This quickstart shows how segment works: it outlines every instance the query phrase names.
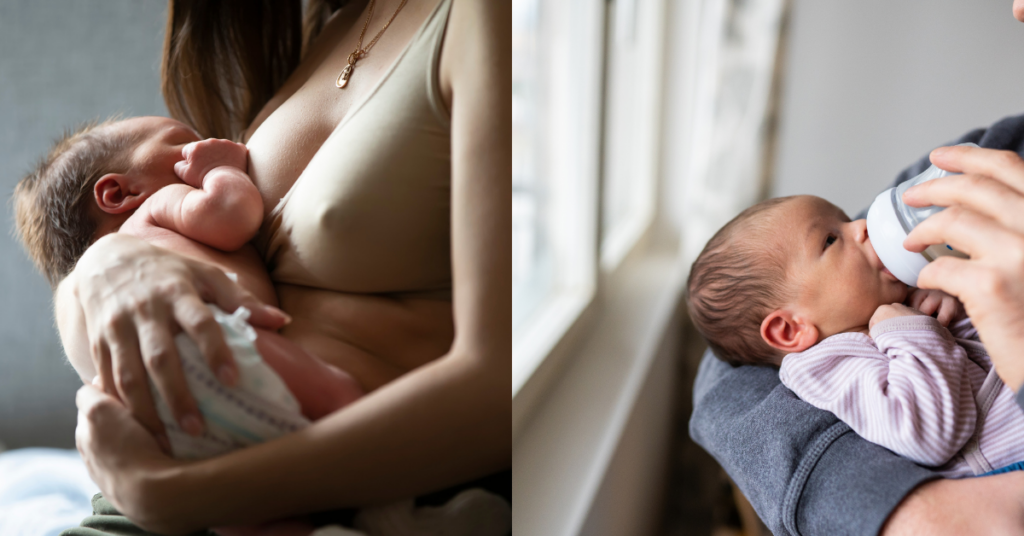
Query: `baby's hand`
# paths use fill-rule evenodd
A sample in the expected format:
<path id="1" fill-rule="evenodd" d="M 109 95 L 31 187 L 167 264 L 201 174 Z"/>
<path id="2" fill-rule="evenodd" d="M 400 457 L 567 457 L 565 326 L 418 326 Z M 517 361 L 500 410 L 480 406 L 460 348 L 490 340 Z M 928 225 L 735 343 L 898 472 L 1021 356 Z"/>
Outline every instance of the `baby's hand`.
<path id="1" fill-rule="evenodd" d="M 869 329 L 873 329 L 876 324 L 885 320 L 898 317 L 919 315 L 926 316 L 920 311 L 902 304 L 894 303 L 892 304 L 879 306 L 869 321 Z"/>
<path id="2" fill-rule="evenodd" d="M 215 139 L 211 138 L 188 144 L 181 150 L 184 160 L 177 162 L 174 166 L 175 173 L 185 183 L 196 188 L 201 188 L 203 179 L 210 170 L 222 166 L 229 166 L 237 168 L 245 172 L 247 168 L 247 149 L 245 145 L 222 139 Z"/>
<path id="3" fill-rule="evenodd" d="M 960 317 L 964 312 L 963 306 L 958 299 L 940 290 L 913 289 L 906 302 L 911 306 L 926 315 L 936 317 L 941 326 L 948 326 L 951 321 Z"/>

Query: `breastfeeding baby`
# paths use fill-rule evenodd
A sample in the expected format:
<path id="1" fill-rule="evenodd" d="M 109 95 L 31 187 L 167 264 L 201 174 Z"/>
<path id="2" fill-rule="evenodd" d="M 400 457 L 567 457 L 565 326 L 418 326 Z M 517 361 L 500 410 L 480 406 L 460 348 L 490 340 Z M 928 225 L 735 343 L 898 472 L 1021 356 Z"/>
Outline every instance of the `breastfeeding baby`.
<path id="1" fill-rule="evenodd" d="M 14 194 L 17 230 L 33 260 L 54 286 L 69 272 L 91 242 L 108 233 L 125 233 L 217 266 L 264 302 L 277 305 L 273 287 L 256 249 L 249 243 L 260 227 L 263 216 L 263 201 L 247 173 L 247 151 L 244 145 L 219 139 L 200 140 L 195 131 L 178 121 L 161 117 L 138 117 L 85 128 L 60 140 L 38 168 L 18 184 Z M 225 387 L 185 333 L 175 338 L 185 376 L 207 424 L 201 434 L 199 422 L 176 423 L 160 396 L 154 396 L 174 456 L 181 458 L 208 457 L 287 434 L 359 398 L 363 393 L 357 381 L 348 374 L 324 362 L 274 332 L 252 328 L 246 321 L 248 311 L 241 307 L 230 315 L 211 306 L 233 352 L 239 371 L 233 387 Z M 87 359 L 71 359 L 81 377 L 87 381 L 96 375 Z M 87 341 L 64 341 L 68 354 L 88 355 Z"/>
<path id="2" fill-rule="evenodd" d="M 1021 469 L 1024 458 L 1024 414 L 1015 402 L 1013 392 L 1001 383 L 974 328 L 956 299 L 938 291 L 909 288 L 885 269 L 872 247 L 864 220 L 851 221 L 840 209 L 822 199 L 808 195 L 770 200 L 749 208 L 717 232 L 694 263 L 688 280 L 687 299 L 690 316 L 717 356 L 731 363 L 778 366 L 781 381 L 804 401 L 835 414 L 862 437 L 952 478 Z"/>

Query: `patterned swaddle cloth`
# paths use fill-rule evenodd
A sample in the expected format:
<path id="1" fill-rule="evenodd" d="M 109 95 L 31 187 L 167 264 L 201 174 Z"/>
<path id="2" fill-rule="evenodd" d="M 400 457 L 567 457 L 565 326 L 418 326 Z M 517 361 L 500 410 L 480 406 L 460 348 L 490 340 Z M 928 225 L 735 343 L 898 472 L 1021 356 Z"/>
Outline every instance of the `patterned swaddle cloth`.
<path id="1" fill-rule="evenodd" d="M 233 387 L 224 386 L 217 378 L 197 346 L 186 333 L 180 333 L 175 339 L 183 370 L 189 387 L 206 422 L 205 431 L 199 438 L 187 434 L 173 418 L 170 409 L 150 382 L 158 413 L 164 425 L 175 457 L 181 459 L 196 459 L 207 458 L 272 439 L 298 430 L 311 424 L 301 413 L 300 405 L 276 372 L 263 361 L 255 346 L 256 332 L 247 322 L 251 311 L 241 306 L 232 314 L 227 314 L 216 306 L 208 304 L 220 326 L 237 364 L 239 382 Z"/>

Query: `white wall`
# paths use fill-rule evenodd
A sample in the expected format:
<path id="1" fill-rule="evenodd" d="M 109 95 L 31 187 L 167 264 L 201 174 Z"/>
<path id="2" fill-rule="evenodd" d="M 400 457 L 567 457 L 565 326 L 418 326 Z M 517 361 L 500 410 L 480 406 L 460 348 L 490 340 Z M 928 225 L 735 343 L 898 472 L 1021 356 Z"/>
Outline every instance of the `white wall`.
<path id="1" fill-rule="evenodd" d="M 772 195 L 813 194 L 825 197 L 852 215 L 866 207 L 901 169 L 935 147 L 975 127 L 984 126 L 1004 116 L 1024 112 L 1024 25 L 1012 19 L 1011 0 L 922 0 L 912 1 L 870 0 L 793 0 L 782 96 L 777 165 Z"/>

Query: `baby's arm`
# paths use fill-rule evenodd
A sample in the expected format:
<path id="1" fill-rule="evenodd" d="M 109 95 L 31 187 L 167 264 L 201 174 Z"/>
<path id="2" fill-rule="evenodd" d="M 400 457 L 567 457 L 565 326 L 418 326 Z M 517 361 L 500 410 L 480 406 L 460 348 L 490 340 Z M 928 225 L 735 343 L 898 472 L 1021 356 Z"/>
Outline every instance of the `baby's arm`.
<path id="1" fill-rule="evenodd" d="M 875 344 L 858 334 L 840 334 L 804 352 L 787 356 L 779 373 L 783 383 L 808 403 L 832 412 L 864 438 L 924 465 L 935 466 L 942 465 L 954 456 L 973 435 L 976 419 L 976 410 L 972 390 L 964 370 L 968 360 L 965 352 L 935 319 L 914 312 L 909 316 L 894 315 L 873 325 L 871 335 Z M 902 306 L 882 306 L 904 314 L 911 309 Z"/>
<path id="2" fill-rule="evenodd" d="M 235 251 L 250 240 L 258 230 L 263 216 L 262 198 L 246 172 L 246 146 L 225 140 L 210 139 L 190 144 L 183 149 L 184 160 L 175 165 L 175 172 L 185 183 L 163 187 L 147 200 L 147 213 L 155 225 L 174 231 L 188 238 L 224 251 Z"/>

